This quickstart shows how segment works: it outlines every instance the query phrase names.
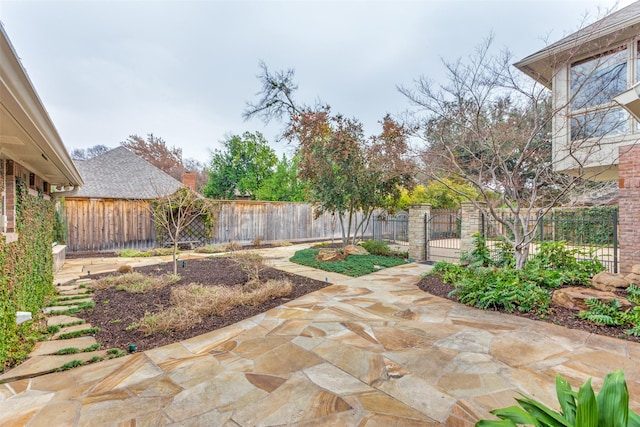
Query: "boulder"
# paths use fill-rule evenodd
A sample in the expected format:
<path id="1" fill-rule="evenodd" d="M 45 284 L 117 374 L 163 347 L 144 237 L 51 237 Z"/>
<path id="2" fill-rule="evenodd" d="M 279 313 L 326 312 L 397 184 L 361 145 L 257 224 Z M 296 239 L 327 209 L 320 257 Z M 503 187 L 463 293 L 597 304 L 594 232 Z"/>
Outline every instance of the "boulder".
<path id="1" fill-rule="evenodd" d="M 369 255 L 368 251 L 364 248 L 360 246 L 354 245 L 347 245 L 344 249 L 345 256 L 348 255 Z"/>
<path id="2" fill-rule="evenodd" d="M 631 269 L 631 273 L 640 274 L 640 264 L 634 264 Z"/>
<path id="3" fill-rule="evenodd" d="M 633 306 L 628 300 L 611 292 L 601 291 L 589 288 L 581 287 L 569 287 L 557 289 L 553 293 L 552 302 L 563 307 L 574 310 L 589 310 L 585 303 L 585 300 L 591 298 L 596 298 L 606 303 L 613 299 L 618 299 L 620 302 L 623 309 L 629 308 Z"/>
<path id="4" fill-rule="evenodd" d="M 640 286 L 640 274 L 636 273 L 630 273 L 625 276 L 624 275 L 625 280 L 631 284 L 636 286 Z"/>
<path id="5" fill-rule="evenodd" d="M 626 281 L 623 275 L 611 273 L 606 271 L 604 271 L 597 274 L 592 278 L 591 282 L 593 287 L 599 290 L 606 291 L 611 291 L 617 289 L 615 288 L 625 289 L 629 286 L 629 282 Z"/>
<path id="6" fill-rule="evenodd" d="M 344 255 L 339 250 L 335 249 L 322 249 L 316 257 L 316 260 L 322 262 L 328 262 L 339 261 L 344 259 Z"/>

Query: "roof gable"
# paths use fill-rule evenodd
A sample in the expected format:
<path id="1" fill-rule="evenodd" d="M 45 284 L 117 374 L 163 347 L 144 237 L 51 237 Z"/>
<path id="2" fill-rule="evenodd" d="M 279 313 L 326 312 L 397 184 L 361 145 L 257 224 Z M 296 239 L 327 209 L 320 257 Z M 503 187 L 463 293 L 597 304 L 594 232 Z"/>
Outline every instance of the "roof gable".
<path id="1" fill-rule="evenodd" d="M 123 147 L 119 147 L 91 159 L 75 162 L 85 183 L 72 197 L 131 199 L 153 199 L 172 194 L 182 186 L 180 182 L 127 149 Z"/>
<path id="2" fill-rule="evenodd" d="M 551 88 L 553 73 L 557 65 L 571 61 L 583 56 L 611 48 L 632 37 L 640 34 L 640 1 L 637 1 L 567 36 L 514 64 L 517 68 L 537 81 Z"/>

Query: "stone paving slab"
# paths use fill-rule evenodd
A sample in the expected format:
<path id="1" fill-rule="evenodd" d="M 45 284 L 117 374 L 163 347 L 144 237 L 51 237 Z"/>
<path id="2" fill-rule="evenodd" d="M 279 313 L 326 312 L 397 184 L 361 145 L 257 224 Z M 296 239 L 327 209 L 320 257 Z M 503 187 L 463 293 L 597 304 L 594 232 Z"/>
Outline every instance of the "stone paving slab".
<path id="1" fill-rule="evenodd" d="M 89 289 L 77 287 L 78 288 L 66 290 L 58 290 L 60 295 L 67 296 L 87 295 L 91 295 L 92 293 Z"/>
<path id="2" fill-rule="evenodd" d="M 364 277 L 345 280 L 228 327 L 164 347 L 55 374 L 0 385 L 0 425 L 249 425 L 434 426 L 438 425 L 473 426 L 478 419 L 490 417 L 489 410 L 514 404 L 520 392 L 555 408 L 555 374 L 563 374 L 575 388 L 591 377 L 597 390 L 605 374 L 620 368 L 624 369 L 633 410 L 640 411 L 640 345 L 498 313 L 481 311 L 424 293 L 413 286 L 430 266 L 410 264 L 382 270 Z M 299 268 L 287 262 L 286 249 L 277 249 L 277 268 Z M 319 274 L 301 268 L 297 274 Z"/>
<path id="3" fill-rule="evenodd" d="M 54 326 L 66 324 L 73 323 L 80 321 L 84 323 L 84 319 L 79 318 L 77 317 L 66 315 L 59 315 L 57 316 L 52 316 L 47 318 L 47 326 Z"/>
<path id="4" fill-rule="evenodd" d="M 77 360 L 87 362 L 94 357 L 106 357 L 108 351 L 104 350 L 87 352 L 65 355 L 45 355 L 32 357 L 20 365 L 6 373 L 0 376 L 0 382 L 8 382 L 17 381 L 26 378 L 32 378 L 36 376 L 47 374 L 55 371 L 65 364 Z M 3 425 L 1 421 L 0 416 L 0 425 Z M 0 413 L 2 413 L 3 409 L 0 409 Z"/>
<path id="5" fill-rule="evenodd" d="M 91 336 L 83 336 L 81 337 L 64 340 L 43 341 L 36 343 L 36 344 L 32 352 L 30 353 L 30 357 L 37 356 L 50 355 L 62 349 L 69 348 L 77 348 L 81 351 L 97 343 L 96 339 Z"/>
<path id="6" fill-rule="evenodd" d="M 55 333 L 51 338 L 53 340 L 57 340 L 62 335 L 68 333 L 88 330 L 88 329 L 92 328 L 91 324 L 87 323 L 82 323 L 84 324 L 75 325 L 61 328 L 59 332 Z"/>
<path id="7" fill-rule="evenodd" d="M 42 311 L 43 313 L 48 314 L 57 311 L 64 311 L 78 308 L 78 306 L 76 305 L 55 305 L 57 306 L 52 306 L 43 308 Z"/>
<path id="8" fill-rule="evenodd" d="M 84 303 L 93 301 L 93 297 L 87 296 L 89 297 L 80 298 L 76 298 L 68 300 L 57 300 L 56 303 L 60 306 L 76 306 L 81 303 Z"/>

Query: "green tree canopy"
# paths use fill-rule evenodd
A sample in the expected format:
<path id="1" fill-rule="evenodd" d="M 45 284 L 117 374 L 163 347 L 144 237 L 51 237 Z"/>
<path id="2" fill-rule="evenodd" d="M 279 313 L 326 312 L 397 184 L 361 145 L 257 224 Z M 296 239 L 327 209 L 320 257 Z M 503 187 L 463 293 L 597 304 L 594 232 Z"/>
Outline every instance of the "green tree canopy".
<path id="1" fill-rule="evenodd" d="M 246 131 L 242 136 L 233 135 L 224 142 L 224 150 L 215 150 L 211 162 L 209 174 L 209 181 L 202 191 L 205 196 L 218 199 L 236 199 L 236 192 L 243 195 L 247 194 L 254 198 L 256 192 L 267 178 L 274 174 L 273 168 L 279 160 L 274 151 L 260 132 L 251 133 Z"/>
<path id="2" fill-rule="evenodd" d="M 478 191 L 473 187 L 465 182 L 461 183 L 445 177 L 442 182 L 438 181 L 430 181 L 426 186 L 418 185 L 411 190 L 402 188 L 397 207 L 402 210 L 408 210 L 409 206 L 413 204 L 422 203 L 430 204 L 433 209 L 459 209 L 462 202 L 466 202 L 470 200 L 476 200 L 481 197 Z"/>
<path id="3" fill-rule="evenodd" d="M 276 166 L 274 173 L 270 176 L 262 181 L 260 187 L 256 190 L 254 195 L 258 200 L 302 202 L 307 200 L 306 196 L 308 184 L 298 177 L 299 156 L 294 156 L 290 161 L 284 154 Z"/>

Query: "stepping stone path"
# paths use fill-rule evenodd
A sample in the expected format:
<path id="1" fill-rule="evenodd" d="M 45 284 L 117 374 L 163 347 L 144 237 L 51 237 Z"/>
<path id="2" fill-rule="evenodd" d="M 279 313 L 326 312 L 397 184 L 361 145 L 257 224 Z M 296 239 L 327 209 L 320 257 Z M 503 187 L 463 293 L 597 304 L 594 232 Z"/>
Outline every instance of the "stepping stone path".
<path id="1" fill-rule="evenodd" d="M 47 318 L 47 326 L 62 326 L 59 332 L 55 333 L 49 340 L 37 343 L 26 361 L 0 376 L 0 382 L 7 382 L 39 376 L 56 371 L 66 364 L 78 361 L 85 363 L 96 357 L 104 358 L 108 356 L 107 350 L 102 350 L 85 352 L 84 350 L 98 343 L 93 336 L 82 336 L 70 339 L 58 339 L 62 334 L 90 329 L 92 326 L 80 318 L 68 315 L 55 315 Z M 92 279 L 81 279 L 72 284 L 56 286 L 60 297 L 76 297 L 86 295 L 86 297 L 82 298 L 59 301 L 56 306 L 48 307 L 42 311 L 46 314 L 55 311 L 64 311 L 77 307 L 79 303 L 92 301 L 92 294 L 83 286 L 91 283 Z M 72 354 L 59 355 L 54 353 L 67 348 L 78 348 L 79 352 Z"/>

